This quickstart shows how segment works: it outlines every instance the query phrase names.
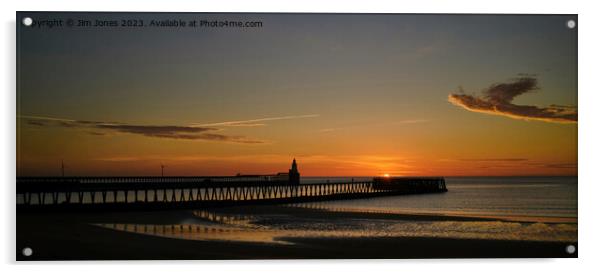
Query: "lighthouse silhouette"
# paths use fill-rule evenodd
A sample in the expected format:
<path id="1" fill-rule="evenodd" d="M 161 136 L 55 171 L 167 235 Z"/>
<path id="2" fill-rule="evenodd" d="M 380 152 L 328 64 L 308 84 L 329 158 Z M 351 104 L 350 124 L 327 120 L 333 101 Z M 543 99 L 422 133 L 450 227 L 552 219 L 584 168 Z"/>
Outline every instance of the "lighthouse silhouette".
<path id="1" fill-rule="evenodd" d="M 300 185 L 300 174 L 297 167 L 296 159 L 294 158 L 292 162 L 291 170 L 290 168 L 288 173 L 289 177 L 289 183 L 298 185 L 299 183 Z"/>

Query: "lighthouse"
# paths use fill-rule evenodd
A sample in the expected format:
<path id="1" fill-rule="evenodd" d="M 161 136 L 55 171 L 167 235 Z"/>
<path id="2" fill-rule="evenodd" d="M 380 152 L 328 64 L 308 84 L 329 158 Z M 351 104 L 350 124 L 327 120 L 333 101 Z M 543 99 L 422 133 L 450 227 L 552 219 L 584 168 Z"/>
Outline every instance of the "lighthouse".
<path id="1" fill-rule="evenodd" d="M 297 167 L 296 159 L 293 159 L 291 169 L 289 169 L 289 174 L 288 172 L 289 178 L 289 183 L 292 184 L 299 185 L 300 183 L 300 174 Z"/>

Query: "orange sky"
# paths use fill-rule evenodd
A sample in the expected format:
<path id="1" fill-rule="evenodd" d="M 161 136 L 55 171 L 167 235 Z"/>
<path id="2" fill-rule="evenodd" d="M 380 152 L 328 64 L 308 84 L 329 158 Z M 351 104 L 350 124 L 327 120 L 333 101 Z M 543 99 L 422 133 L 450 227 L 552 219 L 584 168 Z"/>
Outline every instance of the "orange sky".
<path id="1" fill-rule="evenodd" d="M 160 175 L 160 164 L 166 165 L 166 175 L 224 175 L 286 172 L 293 158 L 297 158 L 302 176 L 442 175 L 447 176 L 577 175 L 577 115 L 576 32 L 564 28 L 568 16 L 473 16 L 357 15 L 339 16 L 312 14 L 289 16 L 247 14 L 234 16 L 243 21 L 262 20 L 265 27 L 250 30 L 162 31 L 146 29 L 76 31 L 68 28 L 22 30 L 19 34 L 17 136 L 17 175 L 60 175 L 61 160 L 66 164 L 66 175 Z"/>
<path id="2" fill-rule="evenodd" d="M 468 122 L 461 123 L 455 130 L 450 126 L 437 126 L 433 120 L 399 124 L 367 125 L 324 131 L 317 123 L 312 129 L 307 125 L 300 127 L 290 126 L 291 120 L 275 121 L 258 127 L 222 128 L 218 132 L 225 134 L 247 133 L 249 139 L 261 139 L 262 143 L 240 143 L 224 141 L 176 139 L 119 132 L 106 132 L 93 128 L 39 126 L 20 121 L 19 144 L 20 149 L 19 158 L 19 173 L 25 175 L 59 175 L 60 163 L 64 159 L 68 175 L 159 175 L 161 163 L 168 166 L 165 171 L 169 175 L 221 175 L 271 173 L 287 170 L 293 157 L 297 158 L 302 175 L 311 176 L 373 176 L 388 173 L 392 175 L 477 175 L 576 175 L 576 125 L 571 125 L 523 121 L 493 116 L 481 116 L 477 118 L 490 119 L 488 128 L 476 128 Z M 320 117 L 295 119 L 295 124 L 315 123 Z M 546 138 L 538 138 L 539 134 L 545 134 Z"/>

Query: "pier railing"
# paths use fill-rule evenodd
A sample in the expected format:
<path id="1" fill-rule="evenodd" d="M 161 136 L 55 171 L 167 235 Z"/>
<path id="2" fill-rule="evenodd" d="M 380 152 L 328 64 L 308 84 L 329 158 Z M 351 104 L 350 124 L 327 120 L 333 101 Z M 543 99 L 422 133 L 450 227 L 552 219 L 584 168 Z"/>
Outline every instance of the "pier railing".
<path id="1" fill-rule="evenodd" d="M 251 204 L 303 202 L 372 197 L 390 195 L 441 192 L 446 191 L 444 178 L 425 178 L 408 180 L 404 183 L 396 183 L 378 180 L 330 183 L 304 184 L 292 184 L 287 181 L 271 181 L 247 179 L 232 179 L 232 177 L 39 177 L 17 177 L 17 209 L 85 209 L 136 208 L 193 208 L 198 207 Z"/>

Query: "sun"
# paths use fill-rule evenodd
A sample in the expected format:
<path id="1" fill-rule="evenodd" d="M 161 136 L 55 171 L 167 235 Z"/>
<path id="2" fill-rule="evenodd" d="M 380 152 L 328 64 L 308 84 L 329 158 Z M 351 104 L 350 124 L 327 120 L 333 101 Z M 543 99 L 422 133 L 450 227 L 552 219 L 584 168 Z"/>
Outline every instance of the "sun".
<path id="1" fill-rule="evenodd" d="M 390 174 L 386 173 L 382 176 L 389 178 L 387 177 L 390 177 Z"/>

